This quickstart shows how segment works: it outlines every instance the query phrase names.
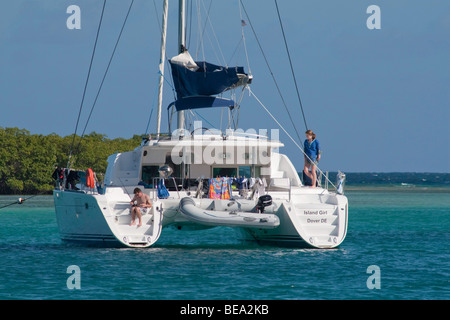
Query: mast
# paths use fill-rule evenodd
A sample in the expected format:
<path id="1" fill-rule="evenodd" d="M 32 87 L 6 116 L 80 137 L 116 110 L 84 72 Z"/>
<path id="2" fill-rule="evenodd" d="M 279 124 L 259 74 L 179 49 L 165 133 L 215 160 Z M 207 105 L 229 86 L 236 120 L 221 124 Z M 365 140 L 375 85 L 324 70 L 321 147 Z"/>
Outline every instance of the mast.
<path id="1" fill-rule="evenodd" d="M 160 74 L 159 83 L 158 104 L 157 117 L 157 139 L 159 139 L 160 133 L 161 120 L 162 100 L 163 93 L 164 73 L 165 58 L 166 44 L 167 25 L 168 7 L 168 0 L 164 0 L 163 9 L 162 27 L 161 42 L 160 58 L 159 69 Z"/>
<path id="2" fill-rule="evenodd" d="M 185 42 L 185 0 L 179 0 L 179 32 L 178 36 L 179 50 L 179 54 L 184 52 L 186 43 Z M 178 111 L 177 114 L 177 128 L 179 129 L 183 129 L 184 127 L 184 111 Z"/>

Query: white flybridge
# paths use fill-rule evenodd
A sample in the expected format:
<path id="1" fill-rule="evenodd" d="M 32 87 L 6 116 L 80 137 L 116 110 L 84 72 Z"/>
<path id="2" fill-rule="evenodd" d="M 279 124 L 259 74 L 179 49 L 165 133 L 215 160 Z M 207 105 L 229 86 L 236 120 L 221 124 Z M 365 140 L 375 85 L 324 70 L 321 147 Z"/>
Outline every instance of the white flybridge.
<path id="1" fill-rule="evenodd" d="M 185 130 L 183 111 L 200 108 L 222 107 L 232 111 L 240 106 L 234 101 L 213 96 L 224 91 L 239 87 L 247 87 L 253 78 L 240 67 L 230 68 L 217 66 L 206 62 L 195 62 L 186 50 L 181 35 L 179 55 L 170 60 L 178 100 L 169 105 L 168 111 L 178 112 L 178 128 L 168 137 L 160 137 L 161 102 L 158 111 L 157 139 L 149 139 L 133 151 L 110 155 L 103 189 L 89 188 L 82 185 L 76 190 L 59 186 L 54 192 L 54 197 L 58 227 L 63 240 L 95 243 L 111 246 L 150 247 L 157 241 L 166 226 L 173 226 L 181 230 L 189 230 L 225 226 L 240 230 L 235 235 L 241 239 L 256 241 L 262 244 L 302 247 L 327 248 L 337 247 L 344 240 L 347 231 L 348 203 L 340 185 L 338 194 L 320 186 L 313 188 L 303 185 L 297 171 L 287 156 L 279 152 L 284 145 L 277 139 L 247 131 L 228 129 L 224 132 L 203 128 L 199 122 L 194 122 L 194 130 Z M 153 205 L 142 217 L 142 226 L 131 225 L 131 195 L 137 186 L 150 197 Z M 167 22 L 167 0 L 164 4 L 161 58 L 165 56 L 165 38 Z M 184 24 L 184 1 L 180 0 L 180 31 Z M 204 83 L 194 88 L 192 84 L 199 84 L 203 78 Z"/>

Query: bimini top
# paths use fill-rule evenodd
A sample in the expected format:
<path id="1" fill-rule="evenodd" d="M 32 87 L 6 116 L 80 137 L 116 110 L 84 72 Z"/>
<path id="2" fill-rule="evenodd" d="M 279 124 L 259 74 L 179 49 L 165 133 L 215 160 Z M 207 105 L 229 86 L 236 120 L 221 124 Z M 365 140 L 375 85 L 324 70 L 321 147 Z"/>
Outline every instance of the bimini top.
<path id="1" fill-rule="evenodd" d="M 210 96 L 219 94 L 227 90 L 250 82 L 251 78 L 244 71 L 244 67 L 230 67 L 220 66 L 206 62 L 195 62 L 187 51 L 169 60 L 171 67 L 174 84 L 177 95 L 177 99 L 194 96 Z"/>

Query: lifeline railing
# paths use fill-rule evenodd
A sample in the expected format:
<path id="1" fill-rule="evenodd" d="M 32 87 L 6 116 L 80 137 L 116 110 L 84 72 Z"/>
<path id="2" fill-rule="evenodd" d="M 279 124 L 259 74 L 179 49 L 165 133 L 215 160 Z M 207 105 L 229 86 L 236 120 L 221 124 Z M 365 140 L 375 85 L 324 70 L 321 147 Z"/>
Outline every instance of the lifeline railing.
<path id="1" fill-rule="evenodd" d="M 151 188 L 152 198 L 154 201 L 158 199 L 158 186 L 161 179 L 170 179 L 173 181 L 178 197 L 178 199 L 182 199 L 181 198 L 178 187 L 176 181 L 174 177 L 164 178 L 156 178 L 156 177 L 152 179 L 152 182 L 153 184 Z"/>

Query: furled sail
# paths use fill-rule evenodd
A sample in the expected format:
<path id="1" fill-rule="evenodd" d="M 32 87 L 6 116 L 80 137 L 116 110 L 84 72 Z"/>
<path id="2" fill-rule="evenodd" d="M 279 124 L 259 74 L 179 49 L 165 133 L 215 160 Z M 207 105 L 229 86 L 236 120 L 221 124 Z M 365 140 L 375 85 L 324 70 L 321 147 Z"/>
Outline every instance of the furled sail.
<path id="1" fill-rule="evenodd" d="M 252 77 L 245 74 L 243 67 L 228 67 L 220 66 L 210 63 L 204 61 L 200 62 L 195 62 L 187 51 L 183 52 L 169 61 L 171 65 L 173 80 L 178 99 L 194 96 L 210 96 L 218 94 L 235 87 L 250 83 Z"/>

